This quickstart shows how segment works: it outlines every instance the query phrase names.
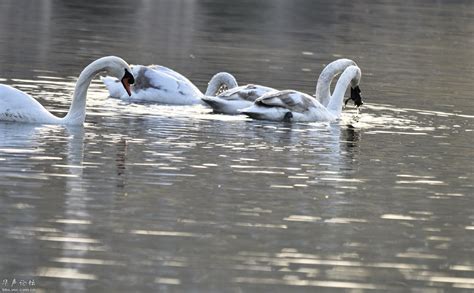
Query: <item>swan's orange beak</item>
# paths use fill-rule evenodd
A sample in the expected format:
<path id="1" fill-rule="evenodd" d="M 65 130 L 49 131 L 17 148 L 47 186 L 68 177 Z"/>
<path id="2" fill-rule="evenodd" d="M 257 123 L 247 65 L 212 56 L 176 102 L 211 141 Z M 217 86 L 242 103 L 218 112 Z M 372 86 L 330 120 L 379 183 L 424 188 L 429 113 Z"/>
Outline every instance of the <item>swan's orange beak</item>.
<path id="1" fill-rule="evenodd" d="M 128 95 L 131 96 L 131 90 L 130 85 L 134 83 L 135 81 L 133 75 L 126 69 L 125 68 L 125 73 L 122 79 L 121 80 L 122 84 L 127 92 Z"/>

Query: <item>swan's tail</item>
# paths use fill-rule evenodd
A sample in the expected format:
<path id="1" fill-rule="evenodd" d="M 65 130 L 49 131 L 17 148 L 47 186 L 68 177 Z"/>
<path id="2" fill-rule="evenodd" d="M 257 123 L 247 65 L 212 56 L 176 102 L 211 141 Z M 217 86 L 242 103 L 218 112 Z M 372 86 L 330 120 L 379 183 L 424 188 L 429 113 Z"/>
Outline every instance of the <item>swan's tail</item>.
<path id="1" fill-rule="evenodd" d="M 112 98 L 121 98 L 122 96 L 127 94 L 121 83 L 118 79 L 108 76 L 104 77 L 100 76 L 101 79 L 104 84 L 109 92 L 109 96 Z"/>
<path id="2" fill-rule="evenodd" d="M 214 113 L 221 114 L 240 114 L 234 110 L 233 112 L 228 106 L 228 102 L 220 98 L 211 96 L 204 96 L 203 98 L 202 96 L 202 101 L 212 108 Z"/>
<path id="3" fill-rule="evenodd" d="M 269 107 L 259 106 L 255 104 L 249 107 L 239 110 L 240 113 L 248 116 L 253 119 L 261 120 L 280 121 L 286 121 L 288 122 L 292 120 L 293 114 L 287 109 L 280 107 Z"/>
<path id="4" fill-rule="evenodd" d="M 232 115 L 236 115 L 241 114 L 239 110 L 251 106 L 253 103 L 249 101 L 237 99 L 233 100 L 229 100 L 218 97 L 205 96 L 201 99 L 212 108 L 214 113 Z"/>
<path id="5" fill-rule="evenodd" d="M 222 104 L 221 99 L 211 96 L 203 96 L 202 98 L 202 102 L 203 101 L 212 108 L 216 111 L 217 110 L 220 108 L 221 108 Z"/>

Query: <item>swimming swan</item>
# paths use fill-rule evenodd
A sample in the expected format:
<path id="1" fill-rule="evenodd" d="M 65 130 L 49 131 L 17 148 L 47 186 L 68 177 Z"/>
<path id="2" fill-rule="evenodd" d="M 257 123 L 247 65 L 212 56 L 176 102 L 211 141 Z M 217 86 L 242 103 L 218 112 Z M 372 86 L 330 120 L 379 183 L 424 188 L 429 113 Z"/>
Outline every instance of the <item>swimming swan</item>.
<path id="1" fill-rule="evenodd" d="M 19 90 L 7 85 L 0 84 L 0 121 L 8 121 L 30 123 L 59 124 L 74 125 L 80 125 L 84 123 L 86 112 L 86 98 L 88 88 L 94 76 L 101 71 L 105 71 L 121 80 L 120 84 L 124 87 L 126 92 L 130 95 L 130 84 L 134 84 L 134 79 L 129 66 L 123 59 L 113 56 L 108 56 L 96 60 L 83 69 L 77 80 L 71 105 L 67 114 L 64 118 L 57 117 L 44 108 L 40 103 L 29 95 Z"/>
<path id="2" fill-rule="evenodd" d="M 259 85 L 248 84 L 250 85 L 236 87 L 226 91 L 214 97 L 205 97 L 201 99 L 214 109 L 214 113 L 229 114 L 231 115 L 240 114 L 240 109 L 246 108 L 252 106 L 256 99 L 266 93 L 273 91 L 277 91 L 276 89 Z M 327 106 L 331 97 L 330 88 L 333 79 L 351 65 L 358 66 L 353 60 L 344 58 L 333 61 L 324 68 L 319 77 L 317 82 L 315 95 L 317 100 L 324 106 Z"/>
<path id="3" fill-rule="evenodd" d="M 201 100 L 204 95 L 215 96 L 223 85 L 228 88 L 232 88 L 238 85 L 236 80 L 231 74 L 224 72 L 218 73 L 212 77 L 209 83 L 205 95 L 188 79 L 179 73 L 169 68 L 158 65 L 145 66 L 141 65 L 132 65 L 132 72 L 135 77 L 135 85 L 131 88 L 132 92 L 132 96 L 127 96 L 122 87 L 120 87 L 118 80 L 109 76 L 101 78 L 109 91 L 110 97 L 124 100 L 132 102 L 149 102 L 176 105 L 185 105 L 204 104 Z"/>
<path id="4" fill-rule="evenodd" d="M 295 121 L 307 122 L 316 121 L 334 121 L 340 118 L 345 91 L 350 84 L 351 88 L 351 98 L 358 107 L 362 104 L 362 99 L 360 93 L 359 85 L 361 77 L 361 71 L 358 66 L 351 65 L 344 70 L 337 83 L 334 92 L 329 101 L 327 107 L 323 106 L 318 100 L 304 93 L 292 90 L 287 90 L 267 93 L 256 100 L 252 106 L 241 110 L 241 113 L 245 114 L 252 118 L 261 120 L 282 121 L 286 121 L 290 122 Z"/>

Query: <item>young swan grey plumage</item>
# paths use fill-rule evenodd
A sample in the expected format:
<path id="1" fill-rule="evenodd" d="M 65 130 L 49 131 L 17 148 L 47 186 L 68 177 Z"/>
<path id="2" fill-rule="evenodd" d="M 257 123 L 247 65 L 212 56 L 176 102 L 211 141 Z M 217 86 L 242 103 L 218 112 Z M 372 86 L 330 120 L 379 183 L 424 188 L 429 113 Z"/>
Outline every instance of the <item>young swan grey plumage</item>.
<path id="1" fill-rule="evenodd" d="M 104 71 L 118 79 L 118 84 L 126 93 L 130 93 L 130 84 L 134 84 L 134 79 L 129 66 L 123 59 L 113 56 L 109 56 L 98 59 L 87 66 L 81 73 L 76 83 L 71 105 L 67 114 L 64 118 L 57 117 L 44 108 L 41 104 L 29 95 L 19 90 L 9 86 L 0 84 L 0 121 L 5 121 L 31 123 L 78 125 L 84 123 L 86 112 L 86 103 L 87 91 L 94 76 L 100 72 Z"/>
<path id="2" fill-rule="evenodd" d="M 224 92 L 214 97 L 205 97 L 201 99 L 211 106 L 215 113 L 228 114 L 233 115 L 242 113 L 238 110 L 249 107 L 260 97 L 264 94 L 277 90 L 273 88 L 258 85 L 248 84 L 250 85 L 240 86 Z M 357 64 L 352 60 L 344 58 L 341 58 L 330 63 L 324 68 L 319 77 L 317 82 L 315 96 L 318 101 L 324 106 L 327 106 L 331 97 L 330 88 L 333 79 L 341 73 L 348 67 L 352 65 L 357 66 Z"/>
<path id="3" fill-rule="evenodd" d="M 302 92 L 291 90 L 287 90 L 267 93 L 256 100 L 252 106 L 241 110 L 241 113 L 245 114 L 254 119 L 277 121 L 302 121 L 306 122 L 317 121 L 334 121 L 340 118 L 345 91 L 349 86 L 352 88 L 351 95 L 360 95 L 357 97 L 351 97 L 361 103 L 359 84 L 361 77 L 361 71 L 359 67 L 351 65 L 344 70 L 337 83 L 334 91 L 326 107 L 316 99 Z"/>
<path id="4" fill-rule="evenodd" d="M 315 94 L 316 99 L 326 108 L 331 98 L 330 88 L 333 80 L 347 68 L 350 66 L 357 66 L 356 62 L 350 59 L 345 58 L 341 58 L 334 61 L 325 66 L 320 75 L 317 82 Z"/>
<path id="5" fill-rule="evenodd" d="M 269 92 L 276 91 L 276 89 L 259 85 L 249 84 L 248 85 L 235 87 L 226 91 L 225 91 L 214 97 L 212 96 L 206 96 L 201 99 L 206 103 L 212 108 L 214 113 L 223 114 L 233 115 L 240 114 L 239 110 L 248 107 L 253 104 L 255 100 L 264 94 Z"/>
<path id="6" fill-rule="evenodd" d="M 132 65 L 132 71 L 136 80 L 135 85 L 131 88 L 132 92 L 132 96 L 128 96 L 118 84 L 118 80 L 109 76 L 101 78 L 108 89 L 110 97 L 117 98 L 133 102 L 148 102 L 175 105 L 183 105 L 204 104 L 200 99 L 206 95 L 216 95 L 221 87 L 232 88 L 238 86 L 237 82 L 233 76 L 226 72 L 221 72 L 214 75 L 211 79 L 204 95 L 191 81 L 181 74 L 169 68 L 158 65 L 145 66 L 141 65 Z"/>

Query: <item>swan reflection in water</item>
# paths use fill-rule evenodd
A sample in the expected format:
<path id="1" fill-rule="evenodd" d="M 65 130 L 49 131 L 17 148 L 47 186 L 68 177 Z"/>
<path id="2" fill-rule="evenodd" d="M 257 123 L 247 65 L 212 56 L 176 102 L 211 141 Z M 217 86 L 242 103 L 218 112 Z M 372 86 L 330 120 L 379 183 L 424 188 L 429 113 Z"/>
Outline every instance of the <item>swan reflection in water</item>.
<path id="1" fill-rule="evenodd" d="M 218 223 L 230 223 L 225 203 L 236 203 L 231 197 L 236 192 L 225 193 L 247 182 L 241 192 L 269 191 L 275 190 L 271 185 L 298 185 L 297 179 L 289 178 L 299 172 L 306 172 L 310 178 L 305 192 L 314 194 L 314 186 L 328 183 L 320 180 L 325 176 L 336 174 L 342 178 L 349 178 L 353 169 L 351 165 L 354 158 L 360 137 L 358 131 L 343 125 L 322 123 L 306 124 L 263 123 L 254 121 L 242 121 L 198 120 L 190 121 L 163 118 L 159 119 L 141 120 L 143 125 L 132 125 L 133 131 L 140 129 L 149 130 L 151 126 L 161 123 L 160 129 L 149 131 L 147 139 L 140 143 L 136 143 L 116 134 L 114 129 L 107 129 L 100 137 L 101 142 L 95 145 L 96 139 L 87 136 L 83 128 L 0 123 L 0 134 L 4 138 L 0 143 L 0 149 L 14 148 L 28 155 L 19 157 L 8 154 L 8 166 L 24 165 L 42 176 L 41 185 L 49 185 L 46 189 L 49 193 L 31 191 L 31 195 L 38 197 L 40 206 L 34 206 L 27 214 L 37 220 L 18 226 L 24 217 L 22 213 L 6 212 L 8 230 L 23 233 L 35 227 L 48 227 L 49 232 L 36 231 L 31 245 L 38 246 L 38 241 L 48 248 L 48 257 L 53 263 L 32 272 L 38 276 L 49 277 L 55 273 L 66 274 L 66 271 L 53 271 L 50 267 L 61 267 L 63 263 L 73 266 L 75 274 L 80 272 L 91 278 L 97 278 L 92 268 L 81 262 L 90 258 L 90 251 L 96 252 L 95 261 L 102 262 L 100 256 L 117 257 L 113 250 L 121 248 L 113 240 L 118 235 L 114 229 L 128 231 L 133 225 L 124 220 L 116 223 L 106 216 L 108 210 L 119 213 L 123 207 L 135 207 L 124 214 L 129 216 L 137 208 L 145 214 L 159 217 L 183 213 L 183 207 L 177 199 L 189 200 L 189 186 L 207 187 L 193 196 L 195 205 L 199 206 L 211 191 L 216 193 L 214 201 L 206 202 L 206 206 L 212 210 Z M 122 207 L 115 196 L 131 186 L 140 187 L 133 200 L 124 201 Z M 295 208 L 298 214 L 312 214 L 307 199 L 303 196 Z M 275 172 L 274 167 L 279 167 L 288 176 L 280 177 L 284 182 L 272 181 L 274 177 L 264 172 Z M 146 195 L 139 190 L 149 192 L 151 184 L 168 183 L 176 185 L 163 188 L 155 188 L 153 196 Z M 133 234 L 134 244 L 146 246 L 150 243 L 150 236 L 138 236 Z M 137 217 L 144 230 L 156 230 L 156 223 Z M 168 230 L 180 231 L 181 225 L 172 222 L 163 224 Z M 289 197 L 287 191 L 281 191 L 273 198 L 278 202 Z M 166 239 L 157 237 L 153 241 L 154 245 L 169 246 Z M 259 169 L 239 168 L 235 165 L 248 166 L 244 158 L 253 159 L 252 165 Z M 112 177 L 102 181 L 98 177 L 103 176 L 102 171 Z M 192 166 L 208 166 L 205 172 Z M 188 216 L 192 219 L 201 220 L 198 214 Z M 338 196 L 329 188 L 326 194 Z M 106 166 L 106 161 L 115 162 L 114 166 Z M 168 171 L 158 170 L 165 163 Z M 50 160 L 39 160 L 53 156 L 58 157 Z M 211 189 L 221 183 L 222 189 Z M 14 247 L 7 247 L 12 256 Z M 143 133 L 137 133 L 138 137 L 147 137 Z M 251 171 L 265 171 L 260 175 Z M 145 162 L 149 165 L 134 165 Z M 39 249 L 30 249 L 32 254 Z M 229 211 L 231 216 L 239 216 Z M 17 191 L 27 192 L 24 188 Z M 173 179 L 171 173 L 177 173 Z"/>
<path id="2" fill-rule="evenodd" d="M 24 252 L 36 256 L 45 254 L 41 247 L 47 247 L 52 261 L 64 259 L 69 255 L 71 250 L 75 250 L 75 257 L 79 257 L 87 253 L 87 248 L 77 242 L 76 239 L 86 239 L 89 220 L 87 192 L 83 185 L 83 151 L 84 129 L 80 127 L 68 127 L 56 125 L 42 125 L 19 123 L 0 123 L 0 158 L 4 157 L 5 161 L 0 168 L 0 184 L 7 183 L 14 178 L 16 185 L 8 185 L 8 190 L 3 189 L 0 193 L 6 192 L 9 196 L 12 205 L 2 207 L 2 212 L 5 216 L 5 224 L 8 237 L 29 240 L 25 243 L 20 242 L 21 246 L 32 245 Z M 30 263 L 23 273 L 28 272 L 32 277 L 39 276 L 48 276 L 51 272 L 35 263 Z M 14 255 L 13 251 L 17 251 L 18 246 L 3 247 L 5 255 Z M 19 212 L 15 207 L 24 202 L 29 208 L 24 212 Z M 54 271 L 55 275 L 59 276 L 65 273 L 64 271 Z M 66 280 L 60 279 L 64 286 L 68 286 Z M 38 241 L 44 244 L 38 245 Z M 12 253 L 7 252 L 11 249 Z"/>

